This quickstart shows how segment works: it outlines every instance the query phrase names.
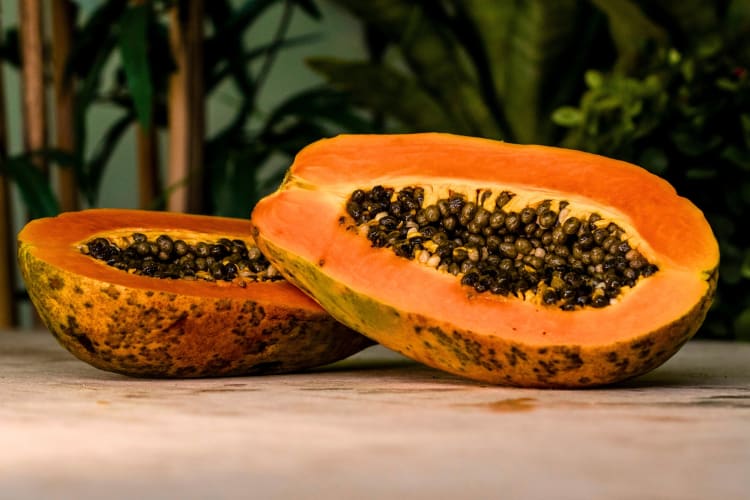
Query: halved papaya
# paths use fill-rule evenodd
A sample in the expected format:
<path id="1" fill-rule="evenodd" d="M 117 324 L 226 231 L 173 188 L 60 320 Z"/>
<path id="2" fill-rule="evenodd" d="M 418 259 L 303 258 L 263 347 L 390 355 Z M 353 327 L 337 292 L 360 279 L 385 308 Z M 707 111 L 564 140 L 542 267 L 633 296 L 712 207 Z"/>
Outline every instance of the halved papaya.
<path id="1" fill-rule="evenodd" d="M 717 242 L 701 211 L 681 196 L 665 181 L 637 166 L 591 154 L 552 147 L 513 144 L 445 134 L 432 133 L 407 135 L 345 135 L 312 144 L 299 153 L 279 190 L 261 201 L 251 214 L 258 246 L 287 278 L 314 298 L 338 320 L 382 344 L 422 363 L 473 379 L 500 384 L 545 387 L 579 387 L 612 383 L 650 371 L 673 355 L 699 328 L 714 297 L 719 256 Z"/>
<path id="2" fill-rule="evenodd" d="M 113 209 L 92 209 L 30 221 L 19 234 L 18 260 L 30 297 L 42 320 L 62 345 L 79 358 L 95 367 L 131 376 L 180 378 L 278 373 L 296 371 L 333 362 L 361 350 L 373 342 L 338 323 L 317 304 L 270 269 L 251 238 L 249 222 L 245 220 L 161 212 Z"/>

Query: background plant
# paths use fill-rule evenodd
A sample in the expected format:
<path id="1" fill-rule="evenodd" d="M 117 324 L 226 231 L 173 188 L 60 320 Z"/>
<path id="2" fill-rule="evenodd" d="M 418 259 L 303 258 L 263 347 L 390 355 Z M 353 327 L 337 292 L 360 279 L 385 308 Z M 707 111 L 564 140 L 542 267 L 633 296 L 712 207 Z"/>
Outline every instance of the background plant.
<path id="1" fill-rule="evenodd" d="M 213 0 L 205 3 L 204 86 L 206 100 L 231 86 L 233 98 L 233 114 L 222 129 L 205 138 L 204 213 L 246 217 L 257 199 L 275 187 L 284 171 L 281 166 L 260 176 L 261 170 L 273 156 L 289 157 L 305 144 L 338 130 L 369 131 L 368 123 L 354 114 L 341 93 L 325 86 L 310 88 L 289 96 L 273 109 L 263 109 L 262 92 L 279 53 L 289 47 L 315 42 L 316 34 L 290 36 L 289 29 L 294 14 L 319 20 L 321 12 L 312 0 L 248 0 L 241 2 Z M 167 82 L 174 68 L 168 38 L 166 12 L 176 4 L 171 0 L 156 0 L 138 3 L 125 0 L 102 2 L 84 18 L 77 12 L 73 37 L 75 41 L 65 72 L 75 83 L 75 148 L 69 151 L 52 148 L 13 155 L 3 165 L 3 172 L 18 185 L 31 217 L 53 215 L 59 211 L 59 203 L 47 177 L 32 166 L 34 157 L 43 156 L 59 167 L 74 169 L 78 188 L 86 206 L 99 206 L 102 177 L 106 169 L 112 167 L 112 155 L 126 132 L 138 122 L 144 127 L 167 128 Z M 12 27 L 5 35 L 0 55 L 6 63 L 19 66 L 18 30 Z M 282 9 L 271 38 L 248 41 L 248 31 L 269 20 L 268 11 L 273 8 Z M 103 130 L 92 130 L 88 118 L 95 107 L 115 108 L 117 117 Z M 163 208 L 164 196 L 153 200 L 151 208 Z M 175 186 L 163 186 L 163 195 Z"/>

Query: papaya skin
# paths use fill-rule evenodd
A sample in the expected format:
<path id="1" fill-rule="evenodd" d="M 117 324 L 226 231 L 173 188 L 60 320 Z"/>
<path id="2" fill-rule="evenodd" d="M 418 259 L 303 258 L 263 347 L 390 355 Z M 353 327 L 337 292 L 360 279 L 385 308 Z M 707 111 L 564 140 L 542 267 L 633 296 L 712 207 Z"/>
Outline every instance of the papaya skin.
<path id="1" fill-rule="evenodd" d="M 171 280 L 132 275 L 114 268 L 81 253 L 78 246 L 94 235 L 105 236 L 110 233 L 138 231 L 157 235 L 163 232 L 179 231 L 180 236 L 208 241 L 226 236 L 251 241 L 248 222 L 222 218 L 128 210 L 94 209 L 32 221 L 19 233 L 18 262 L 31 300 L 43 322 L 64 348 L 83 361 L 100 369 L 134 377 L 181 378 L 252 375 L 294 372 L 341 360 L 373 343 L 337 322 L 314 302 L 286 281 L 248 283 L 244 288 L 228 282 L 218 282 Z"/>
<path id="2" fill-rule="evenodd" d="M 424 364 L 481 382 L 528 387 L 589 387 L 615 383 L 646 373 L 669 359 L 700 328 L 714 297 L 718 273 L 718 245 L 701 212 L 660 179 L 635 166 L 585 153 L 537 146 L 521 146 L 444 134 L 416 134 L 397 136 L 344 136 L 315 143 L 299 154 L 280 189 L 259 203 L 253 213 L 254 236 L 259 247 L 287 279 L 312 296 L 341 322 L 392 349 Z M 541 190 L 546 196 L 598 208 L 628 229 L 644 255 L 659 266 L 659 271 L 624 292 L 613 306 L 565 311 L 530 300 L 475 293 L 454 277 L 397 256 L 387 249 L 371 247 L 369 240 L 346 228 L 344 204 L 350 192 L 380 184 L 397 188 L 412 185 L 442 186 L 469 185 L 496 190 L 506 186 L 505 175 L 512 179 L 510 190 L 522 194 Z M 557 159 L 585 171 L 587 176 L 578 178 L 579 189 L 574 190 L 570 174 L 544 170 Z M 611 195 L 597 180 L 599 175 L 625 183 L 627 188 Z M 464 175 L 463 170 L 451 173 L 451 165 L 462 164 L 465 156 L 478 168 Z M 649 209 L 667 217 L 654 228 L 649 225 Z M 482 181 L 488 161 L 494 162 L 495 176 Z M 549 174 L 524 181 L 523 171 Z M 691 238 L 675 240 L 687 227 Z M 295 221 L 311 220 L 317 221 L 301 228 Z M 631 198 L 640 191 L 641 201 Z"/>
<path id="3" fill-rule="evenodd" d="M 489 383 L 523 387 L 550 388 L 575 388 L 599 386 L 623 381 L 644 374 L 661 365 L 678 351 L 696 332 L 707 314 L 716 285 L 717 273 L 710 280 L 711 289 L 702 300 L 683 316 L 660 328 L 625 341 L 619 341 L 606 345 L 547 344 L 536 346 L 499 336 L 491 336 L 444 321 L 437 321 L 422 314 L 404 313 L 397 306 L 376 301 L 321 272 L 319 266 L 290 257 L 289 253 L 260 238 L 258 242 L 264 253 L 283 270 L 283 274 L 298 287 L 316 297 L 332 315 L 352 328 L 369 335 L 383 345 L 423 364 L 467 378 Z"/>

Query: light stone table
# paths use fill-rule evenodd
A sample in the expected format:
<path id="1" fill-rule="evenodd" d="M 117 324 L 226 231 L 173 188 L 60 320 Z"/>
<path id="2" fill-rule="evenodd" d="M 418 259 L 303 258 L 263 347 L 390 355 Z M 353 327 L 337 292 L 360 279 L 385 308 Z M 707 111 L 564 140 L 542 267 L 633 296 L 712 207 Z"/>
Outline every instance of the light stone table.
<path id="1" fill-rule="evenodd" d="M 750 499 L 750 346 L 693 341 L 664 366 L 636 380 L 610 388 L 578 391 L 532 390 L 489 386 L 464 380 L 416 364 L 378 347 L 313 373 L 277 376 L 172 381 L 132 379 L 91 368 L 64 351 L 46 331 L 0 332 L 0 498 L 109 499 L 169 498 L 186 499 L 375 499 Z"/>

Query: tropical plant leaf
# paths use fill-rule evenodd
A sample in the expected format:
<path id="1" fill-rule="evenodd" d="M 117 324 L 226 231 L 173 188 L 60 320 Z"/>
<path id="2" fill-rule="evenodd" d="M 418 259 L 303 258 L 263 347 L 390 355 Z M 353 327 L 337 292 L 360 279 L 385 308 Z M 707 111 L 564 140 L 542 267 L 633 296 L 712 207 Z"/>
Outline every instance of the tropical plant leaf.
<path id="1" fill-rule="evenodd" d="M 105 2 L 101 2 L 99 7 L 90 14 L 83 25 L 77 28 L 73 40 L 73 45 L 66 66 L 66 76 L 69 77 L 74 74 L 78 75 L 84 78 L 93 70 L 103 50 L 110 50 L 114 45 L 115 33 L 112 28 L 114 23 L 121 15 L 127 6 L 127 0 L 113 0 Z M 81 4 L 86 2 L 77 1 Z"/>
<path id="2" fill-rule="evenodd" d="M 149 62 L 149 43 L 148 30 L 150 10 L 149 4 L 135 4 L 128 7 L 119 20 L 118 44 L 130 92 L 139 122 L 146 130 L 152 126 L 152 112 L 154 93 Z"/>
<path id="3" fill-rule="evenodd" d="M 495 90 L 512 129 L 512 140 L 519 142 L 549 142 L 551 125 L 549 117 L 553 109 L 569 100 L 571 92 L 575 87 L 574 80 L 579 81 L 584 68 L 578 69 L 571 62 L 582 57 L 580 53 L 571 58 L 565 53 L 581 36 L 578 19 L 583 15 L 576 0 L 547 1 L 543 0 L 532 0 L 521 2 L 468 0 L 458 2 L 482 39 Z M 572 77 L 574 81 L 565 81 Z"/>
<path id="4" fill-rule="evenodd" d="M 649 43 L 654 43 L 658 46 L 667 46 L 669 37 L 664 29 L 649 18 L 633 0 L 590 0 L 595 6 L 607 15 L 611 35 L 618 52 L 618 59 L 615 69 L 621 72 L 629 72 L 637 68 L 639 64 L 648 53 L 647 48 Z"/>
<path id="5" fill-rule="evenodd" d="M 349 98 L 348 94 L 336 91 L 328 87 L 321 86 L 305 90 L 288 98 L 271 111 L 266 120 L 264 130 L 269 132 L 290 120 L 325 122 L 352 133 L 364 133 L 373 132 L 371 122 L 359 114 L 354 112 L 350 107 L 346 105 Z"/>
<path id="6" fill-rule="evenodd" d="M 116 39 L 112 36 L 107 36 L 101 40 L 98 51 L 96 51 L 88 69 L 82 76 L 75 95 L 74 134 L 75 146 L 74 150 L 79 156 L 76 178 L 82 186 L 90 185 L 86 177 L 86 172 L 82 169 L 88 136 L 87 131 L 87 120 L 88 112 L 98 95 L 102 78 L 109 59 L 116 46 Z M 81 57 L 81 53 L 71 52 L 71 59 Z"/>
<path id="7" fill-rule="evenodd" d="M 727 12 L 726 17 L 723 24 L 723 28 L 728 38 L 737 45 L 737 56 L 746 66 L 750 66 L 750 43 L 746 43 L 750 36 L 750 0 L 731 0 Z"/>
<path id="8" fill-rule="evenodd" d="M 89 159 L 84 165 L 82 171 L 84 174 L 81 186 L 82 193 L 91 206 L 95 206 L 98 199 L 102 176 L 110 160 L 115 149 L 123 135 L 135 118 L 132 113 L 127 113 L 111 124 L 99 141 Z"/>
<path id="9" fill-rule="evenodd" d="M 277 41 L 273 41 L 255 46 L 251 49 L 246 49 L 236 46 L 236 53 L 231 57 L 232 61 L 224 61 L 220 64 L 212 65 L 212 69 L 206 71 L 206 91 L 210 93 L 221 82 L 227 77 L 231 77 L 241 93 L 247 94 L 255 88 L 249 70 L 249 64 L 272 51 L 307 45 L 320 39 L 319 35 L 311 33 L 293 36 Z"/>
<path id="10" fill-rule="evenodd" d="M 37 218 L 57 215 L 60 210 L 58 201 L 47 178 L 37 167 L 33 162 L 33 154 L 22 154 L 8 158 L 4 162 L 0 162 L 0 172 L 6 175 L 18 188 L 22 198 L 31 218 Z"/>
<path id="11" fill-rule="evenodd" d="M 315 20 L 319 20 L 323 17 L 322 13 L 315 3 L 311 0 L 289 0 L 298 7 L 310 17 Z"/>
<path id="12" fill-rule="evenodd" d="M 18 29 L 14 28 L 9 28 L 0 38 L 0 59 L 16 67 L 20 67 L 21 62 L 20 57 L 20 46 Z"/>
<path id="13" fill-rule="evenodd" d="M 675 41 L 683 37 L 691 43 L 698 39 L 716 31 L 719 26 L 720 22 L 717 10 L 718 6 L 716 2 L 708 2 L 704 0 L 662 0 L 652 5 L 646 4 L 645 8 L 654 8 L 663 13 L 662 16 L 667 18 L 679 27 L 680 37 L 671 37 Z"/>
<path id="14" fill-rule="evenodd" d="M 444 131 L 469 133 L 466 129 L 459 128 L 446 113 L 444 109 L 412 79 L 402 73 L 383 65 L 357 61 L 344 61 L 335 58 L 308 58 L 307 64 L 328 79 L 335 88 L 351 94 L 356 102 L 371 109 L 384 111 L 413 131 Z"/>
<path id="15" fill-rule="evenodd" d="M 244 149 L 227 154 L 222 164 L 221 170 L 212 171 L 213 176 L 211 180 L 213 202 L 213 213 L 220 216 L 247 218 L 256 202 L 262 196 L 258 192 L 257 174 L 259 167 L 266 163 L 272 151 L 259 143 L 247 145 Z M 236 189 L 241 185 L 245 189 Z"/>
<path id="16" fill-rule="evenodd" d="M 226 57 L 220 58 L 207 58 L 204 69 L 206 76 L 205 89 L 208 94 L 221 81 L 230 73 L 240 92 L 251 96 L 254 91 L 254 87 L 247 63 L 244 59 L 244 42 L 243 37 L 244 31 L 274 2 L 264 1 L 247 1 L 239 9 L 234 9 L 230 2 L 223 0 L 209 1 L 206 7 L 206 14 L 214 26 L 214 34 L 204 40 L 204 53 L 211 54 L 227 51 Z"/>
<path id="17" fill-rule="evenodd" d="M 335 0 L 342 6 L 376 28 L 395 44 L 420 87 L 444 107 L 444 113 L 449 116 L 455 132 L 497 138 L 502 135 L 495 119 L 482 98 L 474 72 L 448 28 L 430 16 L 429 9 L 411 1 L 403 0 Z"/>

